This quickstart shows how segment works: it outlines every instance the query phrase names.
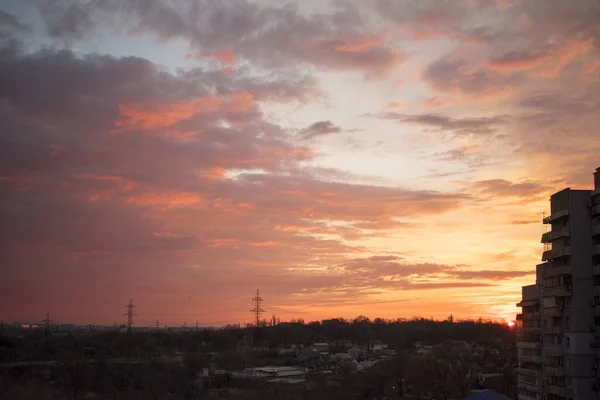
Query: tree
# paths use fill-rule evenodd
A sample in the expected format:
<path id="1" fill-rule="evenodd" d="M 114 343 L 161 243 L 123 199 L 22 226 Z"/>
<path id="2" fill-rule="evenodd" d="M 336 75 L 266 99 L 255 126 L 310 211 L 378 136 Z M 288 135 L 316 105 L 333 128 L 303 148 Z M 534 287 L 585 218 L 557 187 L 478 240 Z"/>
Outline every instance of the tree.
<path id="1" fill-rule="evenodd" d="M 65 394 L 68 398 L 75 400 L 79 398 L 84 381 L 84 375 L 88 362 L 85 352 L 85 349 L 73 339 L 71 347 L 64 350 L 60 356 L 60 362 L 63 372 L 62 386 Z"/>

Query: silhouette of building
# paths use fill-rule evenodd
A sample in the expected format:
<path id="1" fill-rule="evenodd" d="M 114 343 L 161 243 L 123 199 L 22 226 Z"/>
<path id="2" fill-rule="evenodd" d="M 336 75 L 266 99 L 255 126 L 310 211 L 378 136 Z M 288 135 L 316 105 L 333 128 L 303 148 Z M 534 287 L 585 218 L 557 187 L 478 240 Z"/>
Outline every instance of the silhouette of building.
<path id="1" fill-rule="evenodd" d="M 599 367 L 600 345 L 600 167 L 594 174 L 594 190 L 572 190 L 568 188 L 553 194 L 550 199 L 550 215 L 544 217 L 542 222 L 551 228 L 542 235 L 541 241 L 544 245 L 541 264 L 536 267 L 536 284 L 522 287 L 522 301 L 516 305 L 523 310 L 517 316 L 518 380 L 519 400 L 584 400 L 600 397 L 600 371 Z"/>

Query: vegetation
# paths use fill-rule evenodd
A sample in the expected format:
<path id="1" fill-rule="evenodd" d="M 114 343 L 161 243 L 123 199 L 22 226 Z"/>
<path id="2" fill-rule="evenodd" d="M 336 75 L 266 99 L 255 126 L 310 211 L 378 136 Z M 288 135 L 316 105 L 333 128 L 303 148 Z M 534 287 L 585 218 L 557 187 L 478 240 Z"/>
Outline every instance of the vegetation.
<path id="1" fill-rule="evenodd" d="M 301 321 L 255 328 L 233 326 L 217 329 L 177 332 L 171 331 L 126 333 L 114 331 L 101 331 L 90 334 L 73 334 L 45 337 L 41 331 L 20 337 L 0 338 L 0 399 L 155 399 L 200 399 L 216 397 L 234 399 L 313 399 L 432 398 L 439 399 L 462 398 L 477 386 L 476 373 L 487 363 L 510 373 L 515 356 L 513 331 L 501 324 L 479 321 L 439 322 L 423 319 L 389 321 L 360 317 L 351 321 L 340 319 L 305 324 Z M 354 364 L 322 359 L 310 362 L 278 351 L 291 345 L 310 345 L 316 342 L 330 342 L 332 353 L 344 352 L 350 344 L 363 346 L 376 339 L 387 343 L 396 351 L 385 357 L 371 357 L 375 364 L 359 372 Z M 219 370 L 232 371 L 267 365 L 300 365 L 312 367 L 308 382 L 298 385 L 268 383 L 263 380 L 235 379 Z M 415 351 L 415 342 L 434 345 L 430 354 L 420 354 Z M 486 347 L 486 352 L 476 352 L 468 343 L 455 341 L 475 342 Z"/>

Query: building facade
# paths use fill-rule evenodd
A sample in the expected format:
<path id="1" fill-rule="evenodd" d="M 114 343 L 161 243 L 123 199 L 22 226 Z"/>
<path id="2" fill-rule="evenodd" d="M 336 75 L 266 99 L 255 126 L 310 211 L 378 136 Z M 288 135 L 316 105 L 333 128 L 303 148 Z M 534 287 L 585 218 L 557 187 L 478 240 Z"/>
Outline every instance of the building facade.
<path id="1" fill-rule="evenodd" d="M 600 366 L 600 167 L 594 174 L 594 190 L 572 190 L 568 188 L 553 194 L 550 199 L 550 214 L 542 219 L 548 230 L 540 237 L 544 247 L 542 262 L 536 269 L 536 284 L 522 287 L 522 301 L 516 305 L 523 310 L 517 315 L 518 383 L 520 400 L 577 400 L 600 399 L 600 384 L 598 371 Z"/>

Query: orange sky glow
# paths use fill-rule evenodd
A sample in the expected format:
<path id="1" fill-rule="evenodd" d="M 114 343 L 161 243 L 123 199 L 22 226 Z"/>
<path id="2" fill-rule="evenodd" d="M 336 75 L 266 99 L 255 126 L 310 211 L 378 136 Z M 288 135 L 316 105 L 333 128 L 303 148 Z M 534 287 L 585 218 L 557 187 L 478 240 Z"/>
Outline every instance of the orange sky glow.
<path id="1" fill-rule="evenodd" d="M 521 286 L 534 283 L 535 265 L 541 262 L 543 222 L 550 194 L 565 187 L 590 188 L 594 169 L 600 165 L 600 4 L 585 0 L 440 0 L 304 1 L 285 5 L 263 0 L 90 1 L 0 2 L 0 246 L 1 254 L 0 319 L 37 323 L 48 311 L 53 320 L 76 323 L 120 324 L 130 297 L 137 306 L 136 325 L 196 323 L 208 326 L 250 322 L 251 297 L 260 288 L 268 318 L 316 320 L 336 317 L 429 318 L 490 318 L 513 326 Z"/>

